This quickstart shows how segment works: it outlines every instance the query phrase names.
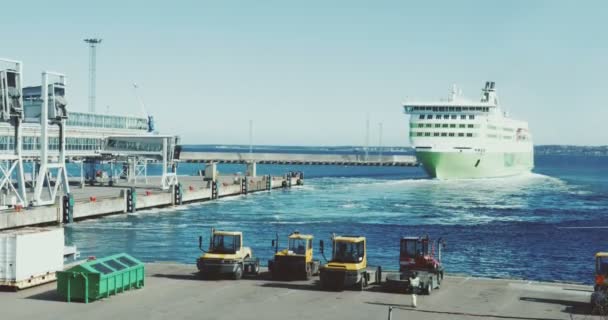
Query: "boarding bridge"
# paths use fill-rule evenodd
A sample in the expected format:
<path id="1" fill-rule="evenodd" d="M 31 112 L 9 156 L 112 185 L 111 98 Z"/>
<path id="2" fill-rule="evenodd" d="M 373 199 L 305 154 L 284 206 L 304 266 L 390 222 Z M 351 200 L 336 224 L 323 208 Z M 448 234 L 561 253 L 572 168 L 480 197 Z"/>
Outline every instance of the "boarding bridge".
<path id="1" fill-rule="evenodd" d="M 162 163 L 163 170 L 161 184 L 162 190 L 167 190 L 178 183 L 173 156 L 178 137 L 155 135 L 152 118 L 130 117 L 69 112 L 67 108 L 67 93 L 66 75 L 48 71 L 42 72 L 42 85 L 24 90 L 22 84 L 22 62 L 0 58 L 0 209 L 13 208 L 17 210 L 30 206 L 43 206 L 56 204 L 61 195 L 69 197 L 70 189 L 66 167 L 66 161 L 95 164 L 104 161 L 130 166 L 127 171 L 133 176 L 145 175 L 148 162 Z M 33 190 L 31 194 L 27 193 L 24 176 L 24 161 L 30 161 L 32 169 L 30 180 Z"/>
<path id="2" fill-rule="evenodd" d="M 129 182 L 137 182 L 138 177 L 142 177 L 147 178 L 146 168 L 148 162 L 155 162 L 160 163 L 162 167 L 161 186 L 162 190 L 168 190 L 170 187 L 178 184 L 178 180 L 174 158 L 174 151 L 178 141 L 177 136 L 167 135 L 157 135 L 135 136 L 112 136 L 107 138 L 103 149 L 100 153 L 102 158 L 111 159 L 115 161 L 121 161 L 128 166 L 127 175 Z"/>

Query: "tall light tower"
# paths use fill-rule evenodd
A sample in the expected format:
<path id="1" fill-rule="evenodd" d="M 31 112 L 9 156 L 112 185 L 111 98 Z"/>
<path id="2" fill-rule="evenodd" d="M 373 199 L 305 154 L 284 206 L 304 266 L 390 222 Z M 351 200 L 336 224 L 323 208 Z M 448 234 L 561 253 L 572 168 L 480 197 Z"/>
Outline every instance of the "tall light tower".
<path id="1" fill-rule="evenodd" d="M 96 85 L 96 49 L 97 45 L 101 43 L 102 39 L 89 38 L 91 39 L 86 39 L 83 41 L 89 44 L 89 51 L 90 55 L 89 60 L 89 102 L 88 111 L 91 113 L 95 113 Z"/>

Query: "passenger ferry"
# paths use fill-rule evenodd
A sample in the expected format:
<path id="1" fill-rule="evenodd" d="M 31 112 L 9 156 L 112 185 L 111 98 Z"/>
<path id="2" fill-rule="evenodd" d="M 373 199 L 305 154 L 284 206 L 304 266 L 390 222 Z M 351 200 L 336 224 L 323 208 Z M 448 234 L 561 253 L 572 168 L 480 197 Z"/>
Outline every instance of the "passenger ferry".
<path id="1" fill-rule="evenodd" d="M 486 82 L 480 102 L 475 102 L 465 99 L 454 85 L 450 97 L 445 101 L 418 102 L 414 101 L 404 103 L 404 112 L 410 115 L 410 127 L 409 138 L 411 146 L 415 149 L 417 159 L 431 177 L 441 179 L 455 179 L 501 177 L 515 175 L 531 171 L 534 165 L 532 139 L 527 122 L 510 118 L 500 107 L 494 82 Z"/>

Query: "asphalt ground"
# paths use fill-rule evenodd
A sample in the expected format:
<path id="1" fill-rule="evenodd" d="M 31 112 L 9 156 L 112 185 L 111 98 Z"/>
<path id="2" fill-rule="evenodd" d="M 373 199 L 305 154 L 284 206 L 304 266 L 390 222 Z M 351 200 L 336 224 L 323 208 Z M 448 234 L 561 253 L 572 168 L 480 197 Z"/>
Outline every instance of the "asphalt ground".
<path id="1" fill-rule="evenodd" d="M 411 308 L 411 294 L 385 292 L 381 286 L 371 286 L 363 292 L 351 290 L 340 292 L 326 292 L 319 289 L 317 276 L 309 281 L 295 281 L 287 282 L 271 281 L 267 274 L 238 281 L 221 279 L 205 280 L 199 279 L 195 265 L 163 263 L 146 264 L 146 280 L 144 288 L 125 292 L 87 304 L 75 302 L 67 303 L 56 293 L 56 282 L 16 292 L 0 292 L 0 319 L 86 319 L 91 320 L 142 319 L 266 319 L 386 319 L 392 306 L 392 319 L 592 319 L 601 317 L 590 315 L 589 297 L 592 291 L 591 286 L 569 284 L 532 282 L 520 280 L 475 278 L 460 276 L 446 276 L 440 289 L 434 290 L 430 296 L 422 295 L 417 296 L 417 308 Z"/>

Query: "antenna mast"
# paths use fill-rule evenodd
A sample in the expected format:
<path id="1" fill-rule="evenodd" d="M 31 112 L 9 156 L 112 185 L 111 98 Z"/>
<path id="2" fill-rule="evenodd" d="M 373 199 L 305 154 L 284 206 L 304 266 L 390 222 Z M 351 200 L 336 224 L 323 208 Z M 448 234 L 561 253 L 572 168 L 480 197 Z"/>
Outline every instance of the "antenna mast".
<path id="1" fill-rule="evenodd" d="M 250 159 L 252 158 L 253 146 L 253 120 L 250 119 L 249 122 L 249 155 Z"/>
<path id="2" fill-rule="evenodd" d="M 383 124 L 381 121 L 378 125 L 379 129 L 379 150 L 378 154 L 379 158 L 379 162 L 382 162 L 382 148 L 383 140 Z"/>
<path id="3" fill-rule="evenodd" d="M 368 160 L 369 150 L 370 130 L 370 124 L 369 113 L 367 113 L 366 116 L 366 127 L 365 146 L 365 159 L 363 160 L 367 161 Z"/>

